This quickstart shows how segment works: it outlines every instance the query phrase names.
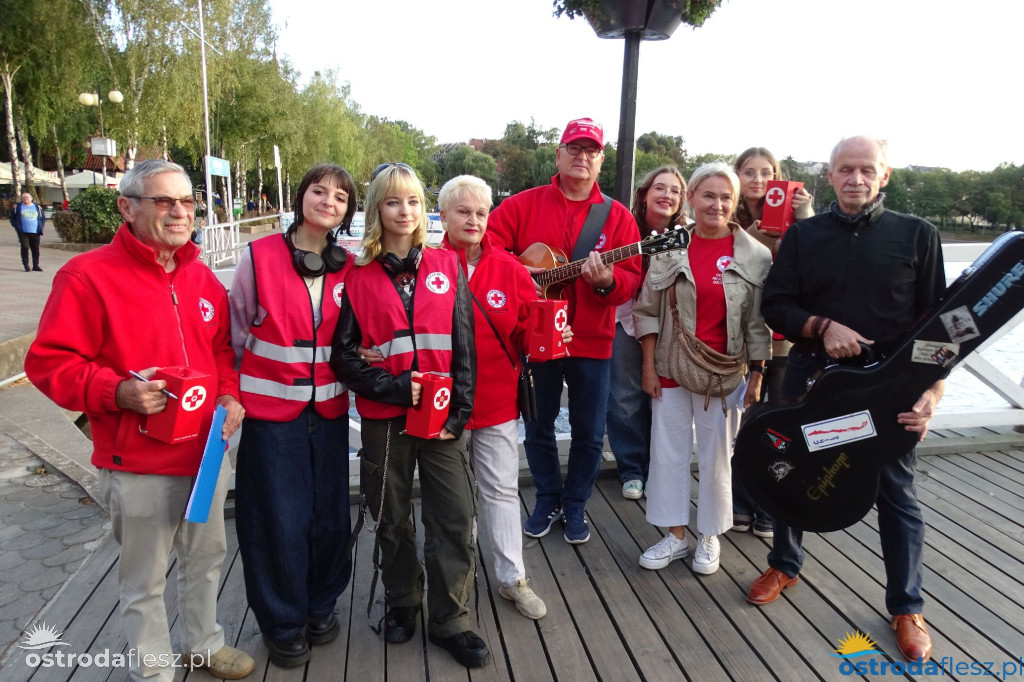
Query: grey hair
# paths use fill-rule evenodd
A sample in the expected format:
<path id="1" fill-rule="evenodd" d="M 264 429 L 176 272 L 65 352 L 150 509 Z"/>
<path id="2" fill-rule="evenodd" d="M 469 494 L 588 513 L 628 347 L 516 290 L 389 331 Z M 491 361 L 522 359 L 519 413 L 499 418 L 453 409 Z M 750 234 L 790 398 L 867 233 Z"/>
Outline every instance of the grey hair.
<path id="1" fill-rule="evenodd" d="M 468 195 L 483 202 L 489 207 L 492 203 L 492 190 L 486 182 L 476 176 L 468 175 L 462 175 L 451 178 L 443 185 L 438 196 L 438 203 L 441 210 L 448 211 L 452 204 L 460 198 Z"/>
<path id="2" fill-rule="evenodd" d="M 697 168 L 691 176 L 688 185 L 689 188 L 688 193 L 691 197 L 702 182 L 711 177 L 718 176 L 723 177 L 728 180 L 731 186 L 733 202 L 737 202 L 740 192 L 739 179 L 735 171 L 732 166 L 721 159 L 705 164 Z"/>
<path id="3" fill-rule="evenodd" d="M 121 179 L 119 186 L 120 195 L 126 197 L 137 197 L 143 195 L 145 191 L 145 179 L 158 174 L 170 172 L 180 173 L 188 183 L 191 193 L 191 181 L 184 169 L 181 165 L 160 159 L 147 159 L 136 163 Z"/>
<path id="4" fill-rule="evenodd" d="M 864 135 L 855 135 L 848 137 L 844 137 L 836 144 L 831 153 L 830 158 L 830 168 L 835 165 L 835 158 L 840 149 L 847 143 L 854 140 L 866 140 L 872 142 L 878 146 L 880 151 L 880 160 L 883 166 L 889 168 L 888 157 L 888 143 L 885 139 Z"/>

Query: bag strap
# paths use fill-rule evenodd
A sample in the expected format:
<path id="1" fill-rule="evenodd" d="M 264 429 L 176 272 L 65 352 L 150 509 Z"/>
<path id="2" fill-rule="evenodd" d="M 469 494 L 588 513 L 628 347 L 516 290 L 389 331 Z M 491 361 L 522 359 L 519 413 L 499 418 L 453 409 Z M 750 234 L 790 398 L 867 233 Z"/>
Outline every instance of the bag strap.
<path id="1" fill-rule="evenodd" d="M 577 240 L 571 256 L 573 262 L 586 259 L 591 251 L 596 247 L 598 239 L 610 213 L 613 201 L 611 197 L 602 193 L 603 202 L 599 204 L 592 204 L 588 211 L 588 215 Z"/>
<path id="2" fill-rule="evenodd" d="M 482 305 L 473 293 L 471 289 L 467 285 L 467 288 L 473 300 L 483 315 L 505 353 L 512 364 L 514 369 L 518 367 L 512 355 L 507 348 L 504 343 L 501 336 Z"/>

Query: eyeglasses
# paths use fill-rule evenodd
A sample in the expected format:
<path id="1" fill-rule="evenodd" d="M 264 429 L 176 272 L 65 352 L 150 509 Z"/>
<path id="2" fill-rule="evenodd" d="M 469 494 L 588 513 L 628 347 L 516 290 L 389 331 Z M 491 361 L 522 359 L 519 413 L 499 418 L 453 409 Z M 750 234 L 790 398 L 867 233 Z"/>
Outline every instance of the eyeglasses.
<path id="1" fill-rule="evenodd" d="M 585 153 L 588 159 L 592 160 L 597 158 L 604 151 L 599 147 L 586 147 L 582 145 L 574 143 L 563 144 L 562 146 L 570 156 L 578 156 L 581 152 Z"/>
<path id="2" fill-rule="evenodd" d="M 759 171 L 755 169 L 744 169 L 741 174 L 750 181 L 759 177 L 763 179 L 772 179 L 774 176 L 774 172 L 769 169 L 763 169 Z"/>
<path id="3" fill-rule="evenodd" d="M 385 162 L 376 167 L 371 174 L 371 182 L 384 170 L 390 167 L 395 166 L 402 168 L 414 174 L 415 176 L 415 170 L 410 166 L 404 163 L 397 162 Z"/>
<path id="4" fill-rule="evenodd" d="M 131 196 L 128 198 L 139 199 L 146 199 L 150 200 L 159 208 L 163 210 L 171 210 L 178 202 L 185 210 L 190 211 L 194 210 L 195 205 L 195 201 L 192 197 L 181 198 L 177 198 L 166 196 Z"/>
<path id="5" fill-rule="evenodd" d="M 678 187 L 669 187 L 659 184 L 651 186 L 650 191 L 659 194 L 663 194 L 677 198 L 683 196 L 683 190 Z"/>

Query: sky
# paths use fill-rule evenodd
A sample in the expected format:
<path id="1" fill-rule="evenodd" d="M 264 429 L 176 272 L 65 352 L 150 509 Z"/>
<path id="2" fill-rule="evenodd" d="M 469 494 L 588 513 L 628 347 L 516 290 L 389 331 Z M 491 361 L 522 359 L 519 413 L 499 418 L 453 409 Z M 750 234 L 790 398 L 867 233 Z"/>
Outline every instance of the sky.
<path id="1" fill-rule="evenodd" d="M 1024 1 L 1006 0 L 729 0 L 698 30 L 683 24 L 668 41 L 644 41 L 640 51 L 636 135 L 651 131 L 684 138 L 688 153 L 736 154 L 750 146 L 765 146 L 779 158 L 791 156 L 798 161 L 827 161 L 831 148 L 843 135 L 866 134 L 888 139 L 891 166 L 939 166 L 956 170 L 991 170 L 1003 162 L 1023 164 L 1020 27 L 1024 24 Z M 289 59 L 305 81 L 315 71 L 333 69 L 365 113 L 411 123 L 442 143 L 501 137 L 507 124 L 515 120 L 561 130 L 570 119 L 587 116 L 604 125 L 606 141 L 617 141 L 624 41 L 599 39 L 583 19 L 553 18 L 551 0 L 343 0 L 270 0 L 279 34 L 278 54 Z"/>

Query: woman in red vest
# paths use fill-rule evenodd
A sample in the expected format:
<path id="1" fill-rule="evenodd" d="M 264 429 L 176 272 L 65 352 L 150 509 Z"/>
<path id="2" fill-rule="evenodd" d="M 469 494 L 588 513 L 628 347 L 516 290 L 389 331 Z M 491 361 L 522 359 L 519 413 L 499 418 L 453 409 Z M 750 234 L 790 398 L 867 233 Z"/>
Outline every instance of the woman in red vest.
<path id="1" fill-rule="evenodd" d="M 360 483 L 371 514 L 376 519 L 383 581 L 386 592 L 385 639 L 397 645 L 413 637 L 422 601 L 424 575 L 417 554 L 412 512 L 413 470 L 418 466 L 425 540 L 424 549 L 429 612 L 428 633 L 430 641 L 449 651 L 462 666 L 481 667 L 488 661 L 487 645 L 472 631 L 468 603 L 475 574 L 474 491 L 464 432 L 473 406 L 476 369 L 471 298 L 455 252 L 425 247 L 427 224 L 423 186 L 412 168 L 404 164 L 388 163 L 374 170 L 367 193 L 363 251 L 346 283 L 330 361 L 338 377 L 356 393 L 362 440 Z M 448 414 L 438 437 L 429 440 L 405 433 L 407 411 L 420 402 L 422 386 L 418 381 L 427 371 L 452 377 L 451 393 L 424 396 L 443 409 L 446 398 Z M 383 361 L 370 364 L 359 347 L 374 351 Z"/>
<path id="2" fill-rule="evenodd" d="M 240 258 L 230 292 L 233 344 L 240 367 L 241 402 L 246 409 L 236 471 L 236 525 L 243 562 L 247 596 L 273 663 L 283 667 L 299 666 L 310 659 L 309 644 L 324 644 L 336 638 L 340 629 L 333 607 L 350 578 L 349 447 L 348 393 L 329 366 L 331 342 L 339 316 L 344 282 L 355 258 L 334 242 L 333 228 L 350 224 L 356 205 L 356 188 L 348 172 L 334 164 L 320 164 L 308 171 L 298 187 L 294 222 L 284 234 L 273 234 L 253 242 Z"/>

